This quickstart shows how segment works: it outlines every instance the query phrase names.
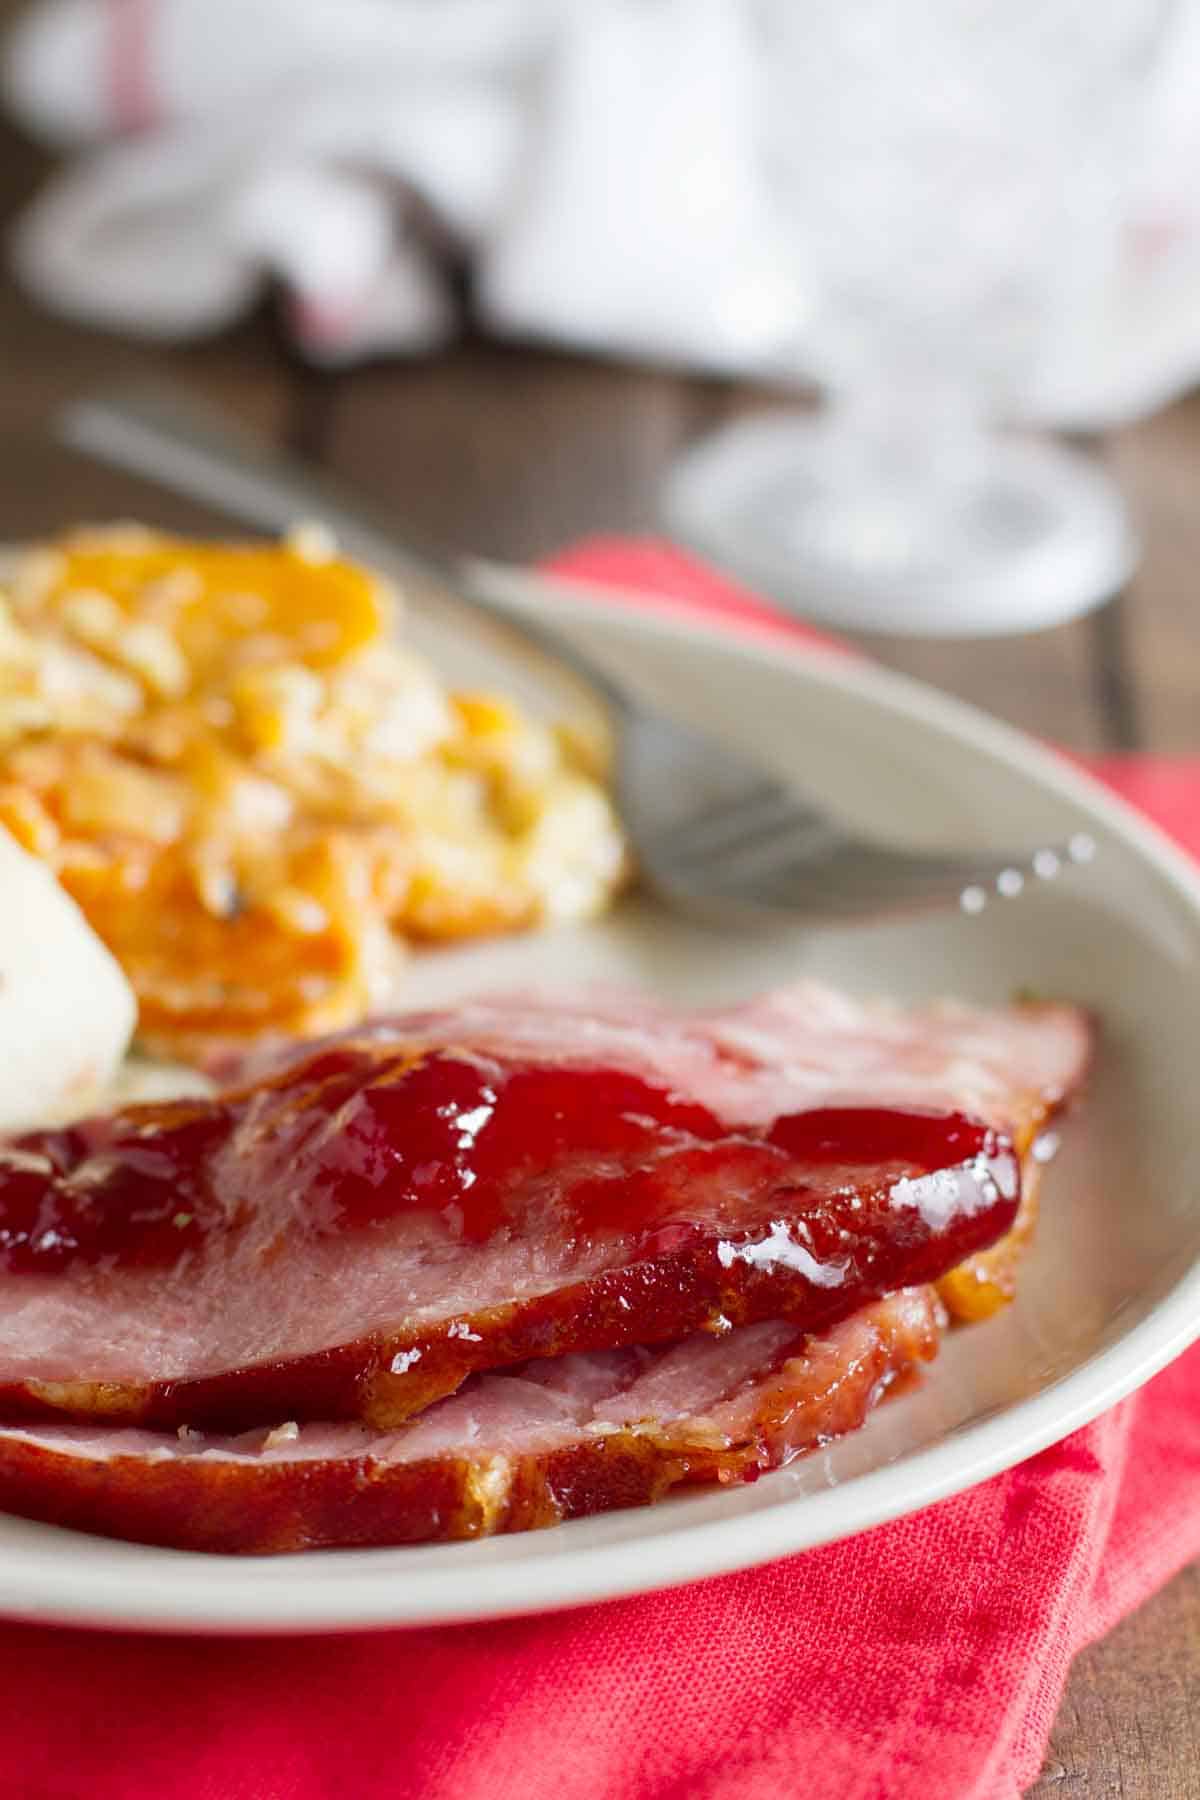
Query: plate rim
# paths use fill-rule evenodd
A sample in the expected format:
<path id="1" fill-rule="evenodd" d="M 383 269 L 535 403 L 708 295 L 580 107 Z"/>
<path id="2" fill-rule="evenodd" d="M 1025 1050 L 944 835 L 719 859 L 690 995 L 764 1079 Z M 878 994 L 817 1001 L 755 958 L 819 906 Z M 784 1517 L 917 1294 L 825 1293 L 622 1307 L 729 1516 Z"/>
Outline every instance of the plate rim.
<path id="1" fill-rule="evenodd" d="M 264 1565 L 297 1567 L 293 1558 L 214 1558 L 196 1553 L 150 1551 L 180 1563 L 150 1587 L 127 1562 L 94 1568 L 56 1565 L 55 1544 L 0 1553 L 0 1615 L 47 1624 L 176 1634 L 285 1636 L 413 1628 L 547 1613 L 652 1592 L 760 1565 L 872 1529 L 967 1490 L 1059 1441 L 1141 1387 L 1200 1337 L 1200 1254 L 1142 1319 L 1084 1363 L 992 1417 L 969 1424 L 897 1461 L 881 1465 L 834 1489 L 820 1490 L 743 1517 L 708 1519 L 648 1537 L 481 1568 L 470 1600 L 437 1601 L 444 1570 L 415 1570 L 412 1583 L 357 1563 L 341 1581 L 293 1582 L 263 1597 L 254 1590 L 253 1573 Z M 1200 928 L 1200 867 L 1155 824 L 1065 754 L 962 700 L 859 656 L 817 648 L 764 622 L 731 622 L 676 610 L 676 604 L 643 590 L 479 565 L 491 591 L 506 604 L 562 621 L 564 605 L 579 616 L 602 615 L 630 633 L 710 643 L 753 663 L 786 661 L 799 676 L 879 704 L 969 742 L 1012 770 L 1089 813 L 1157 870 Z M 224 1587 L 207 1579 L 216 1564 L 245 1578 Z M 794 1515 L 802 1507 L 806 1524 L 798 1542 Z"/>

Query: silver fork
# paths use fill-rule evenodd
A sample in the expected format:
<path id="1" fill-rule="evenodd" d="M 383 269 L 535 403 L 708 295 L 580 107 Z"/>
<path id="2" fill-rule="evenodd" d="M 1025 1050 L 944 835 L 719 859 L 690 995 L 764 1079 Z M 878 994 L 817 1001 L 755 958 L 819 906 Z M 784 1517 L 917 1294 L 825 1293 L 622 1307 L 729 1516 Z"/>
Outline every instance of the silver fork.
<path id="1" fill-rule="evenodd" d="M 464 606 L 569 669 L 603 697 L 613 718 L 616 747 L 616 797 L 643 879 L 674 906 L 723 920 L 786 916 L 814 923 L 853 922 L 949 906 L 978 914 L 992 897 L 1009 898 L 1094 854 L 1093 840 L 1080 833 L 1064 843 L 999 853 L 928 853 L 858 837 L 793 787 L 714 739 L 647 707 L 563 636 L 514 612 L 482 589 L 477 571 L 414 551 L 397 534 L 395 517 L 372 508 L 296 460 L 269 450 L 215 412 L 172 389 L 137 384 L 99 392 L 70 404 L 57 421 L 57 435 L 71 447 L 219 510 L 253 528 L 280 533 L 301 520 L 318 519 L 332 529 L 347 552 L 450 605 Z"/>

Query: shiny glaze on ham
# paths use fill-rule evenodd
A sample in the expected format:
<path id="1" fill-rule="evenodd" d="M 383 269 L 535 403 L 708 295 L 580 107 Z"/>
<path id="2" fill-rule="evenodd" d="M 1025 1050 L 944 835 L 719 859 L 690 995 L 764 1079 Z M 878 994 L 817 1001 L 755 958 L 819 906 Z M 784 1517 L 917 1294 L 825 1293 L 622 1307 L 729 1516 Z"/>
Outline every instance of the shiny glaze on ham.
<path id="1" fill-rule="evenodd" d="M 477 1003 L 450 1013 L 387 1021 L 327 1044 L 215 1100 L 146 1108 L 23 1139 L 0 1155 L 0 1249 L 7 1264 L 0 1327 L 0 1405 L 24 1417 L 55 1414 L 234 1429 L 275 1417 L 354 1418 L 392 1425 L 457 1387 L 471 1372 L 574 1351 L 652 1343 L 783 1315 L 803 1330 L 821 1329 L 892 1287 L 931 1280 L 1005 1233 L 1017 1209 L 1016 1160 L 1044 1115 L 1078 1082 L 1087 1053 L 1087 1024 L 1070 1007 L 910 1012 L 867 1007 L 808 987 L 724 1014 L 677 1015 L 635 1000 L 580 1007 L 554 1002 Z M 946 1105 L 958 1097 L 980 1108 L 975 1121 Z"/>
<path id="2" fill-rule="evenodd" d="M 729 1132 L 713 1117 L 636 1078 L 592 1070 L 541 1071 L 434 1053 L 413 1063 L 383 1049 L 342 1047 L 331 1075 L 327 1056 L 211 1106 L 152 1107 L 21 1142 L 0 1172 L 0 1229 L 7 1243 L 9 1305 L 93 1299 L 55 1353 L 71 1358 L 67 1407 L 119 1416 L 129 1397 L 121 1371 L 127 1338 L 114 1329 L 113 1300 L 136 1298 L 141 1321 L 169 1320 L 165 1356 L 180 1353 L 213 1286 L 227 1298 L 208 1328 L 236 1372 L 169 1377 L 142 1414 L 164 1424 L 250 1423 L 279 1410 L 307 1418 L 366 1414 L 389 1424 L 459 1384 L 469 1370 L 584 1348 L 661 1341 L 707 1326 L 720 1330 L 779 1312 L 811 1330 L 894 1287 L 934 1277 L 1009 1226 L 1017 1206 L 1017 1164 L 1007 1138 L 960 1115 L 843 1107 L 783 1116 L 766 1132 Z M 388 1320 L 383 1394 L 393 1411 L 363 1406 L 357 1366 L 328 1359 L 264 1370 L 247 1367 L 261 1338 L 235 1339 L 232 1328 L 278 1334 L 281 1313 L 309 1355 L 320 1355 L 322 1330 L 361 1332 L 364 1306 L 395 1306 L 394 1295 L 417 1299 L 407 1321 Z M 484 1303 L 442 1325 L 444 1294 L 472 1276 L 485 1280 Z M 308 1317 L 293 1321 L 281 1283 L 303 1281 Z M 99 1367 L 105 1385 L 94 1399 L 78 1389 Z M 540 1269 L 554 1269 L 559 1284 L 541 1292 Z M 362 1347 L 377 1369 L 381 1352 L 372 1341 Z"/>
<path id="3" fill-rule="evenodd" d="M 1009 1138 L 957 1112 L 874 1107 L 829 1107 L 782 1115 L 766 1130 L 728 1130 L 713 1114 L 642 1078 L 607 1069 L 506 1066 L 492 1057 L 435 1051 L 414 1059 L 378 1044 L 349 1043 L 301 1062 L 266 1083 L 213 1100 L 137 1107 L 61 1129 L 27 1134 L 0 1151 L 0 1273 L 54 1274 L 76 1266 L 178 1269 L 265 1210 L 285 1215 L 290 1237 L 328 1239 L 387 1229 L 412 1217 L 436 1217 L 452 1241 L 481 1245 L 529 1225 L 530 1185 L 553 1175 L 553 1220 L 569 1243 L 620 1234 L 654 1249 L 677 1237 L 689 1210 L 687 1194 L 732 1177 L 749 1192 L 765 1182 L 783 1198 L 801 1190 L 811 1200 L 807 1250 L 829 1256 L 823 1282 L 834 1286 L 846 1225 L 820 1230 L 852 1186 L 854 1206 L 896 1203 L 895 1183 L 958 1169 L 963 1176 L 923 1195 L 914 1185 L 909 1202 L 953 1233 L 988 1201 L 1013 1201 L 1017 1177 Z M 878 1171 L 873 1195 L 862 1171 Z"/>
<path id="4" fill-rule="evenodd" d="M 630 1348 L 537 1362 L 507 1373 L 478 1376 L 397 1433 L 379 1433 L 357 1424 L 286 1425 L 230 1439 L 186 1431 L 178 1435 L 117 1427 L 56 1425 L 0 1430 L 0 1507 L 27 1517 L 135 1541 L 225 1553 L 260 1553 L 468 1538 L 547 1525 L 619 1507 L 652 1502 L 683 1483 L 747 1481 L 855 1428 L 895 1379 L 937 1352 L 938 1308 L 928 1288 L 892 1294 L 814 1339 L 777 1320 L 751 1325 L 720 1340 L 702 1336 L 661 1350 Z"/>

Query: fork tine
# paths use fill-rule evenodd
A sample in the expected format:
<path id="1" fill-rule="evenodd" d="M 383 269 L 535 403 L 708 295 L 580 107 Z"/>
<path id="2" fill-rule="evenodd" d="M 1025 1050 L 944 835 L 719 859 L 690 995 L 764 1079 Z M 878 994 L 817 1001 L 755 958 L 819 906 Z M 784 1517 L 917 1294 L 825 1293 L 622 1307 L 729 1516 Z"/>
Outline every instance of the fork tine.
<path id="1" fill-rule="evenodd" d="M 643 876 L 671 903 L 713 917 L 740 917 L 746 921 L 787 914 L 814 923 L 861 922 L 877 916 L 948 906 L 979 912 L 991 898 L 1009 897 L 1091 854 L 1081 838 L 1064 845 L 1010 854 L 917 852 L 857 837 L 806 795 L 727 748 L 666 717 L 634 707 L 627 710 L 617 776 L 618 801 Z"/>
<path id="2" fill-rule="evenodd" d="M 744 902 L 793 911 L 806 910 L 844 914 L 930 906 L 944 902 L 960 904 L 966 912 L 981 912 L 990 899 L 1013 898 L 1024 890 L 1033 864 L 1032 854 L 970 858 L 905 856 L 857 844 L 846 844 L 842 851 L 822 863 L 788 862 L 738 889 Z"/>
<path id="3" fill-rule="evenodd" d="M 828 829 L 826 822 L 807 809 L 793 795 L 772 782 L 714 802 L 656 834 L 656 847 L 663 853 L 694 863 L 711 857 L 731 855 L 756 841 L 772 839 L 792 824 Z"/>
<path id="4" fill-rule="evenodd" d="M 666 846 L 666 853 L 678 869 L 700 882 L 718 875 L 738 886 L 747 886 L 785 862 L 799 866 L 816 863 L 837 853 L 845 839 L 825 821 L 795 821 L 781 814 L 764 820 L 760 826 L 737 833 L 731 829 L 723 842 Z"/>

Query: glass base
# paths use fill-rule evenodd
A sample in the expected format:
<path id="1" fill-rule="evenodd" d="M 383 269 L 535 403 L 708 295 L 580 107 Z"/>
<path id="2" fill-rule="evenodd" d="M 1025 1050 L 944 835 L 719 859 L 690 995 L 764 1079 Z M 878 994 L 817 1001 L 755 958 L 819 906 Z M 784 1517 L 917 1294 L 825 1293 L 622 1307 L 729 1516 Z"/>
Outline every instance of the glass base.
<path id="1" fill-rule="evenodd" d="M 1108 476 L 1088 457 L 1056 444 L 980 435 L 942 446 L 935 466 L 928 443 L 861 446 L 834 415 L 749 420 L 727 428 L 683 457 L 668 479 L 661 510 L 672 534 L 805 618 L 845 628 L 897 634 L 963 636 L 1015 633 L 1058 625 L 1101 604 L 1123 586 L 1138 561 L 1137 546 L 1121 496 Z"/>

